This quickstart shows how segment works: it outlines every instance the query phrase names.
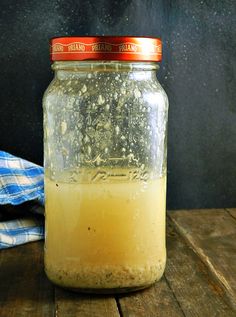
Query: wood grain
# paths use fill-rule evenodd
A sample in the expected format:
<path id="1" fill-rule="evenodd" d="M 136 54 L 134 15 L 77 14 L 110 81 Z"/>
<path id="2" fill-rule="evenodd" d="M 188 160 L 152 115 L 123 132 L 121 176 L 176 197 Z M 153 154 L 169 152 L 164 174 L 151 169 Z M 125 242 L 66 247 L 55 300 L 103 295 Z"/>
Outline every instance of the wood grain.
<path id="1" fill-rule="evenodd" d="M 58 288 L 55 288 L 55 308 L 57 317 L 119 317 L 120 315 L 117 307 L 115 297 L 101 296 L 88 295 L 84 295 L 77 293 L 75 293 Z"/>
<path id="2" fill-rule="evenodd" d="M 228 208 L 226 209 L 232 217 L 236 219 L 236 208 Z"/>
<path id="3" fill-rule="evenodd" d="M 123 317 L 168 317 L 183 317 L 184 315 L 175 298 L 164 277 L 153 286 L 145 290 L 137 292 L 132 294 L 120 296 L 118 298 L 119 303 L 121 312 Z"/>
<path id="4" fill-rule="evenodd" d="M 43 242 L 35 242 L 5 250 L 1 250 L 0 255 L 0 317 L 50 317 L 54 316 L 54 290 L 52 284 L 47 279 L 43 267 Z"/>
<path id="5" fill-rule="evenodd" d="M 47 280 L 43 267 L 43 242 L 36 242 L 1 251 L 0 256 L 0 317 L 120 317 L 211 317 L 235 317 L 236 287 L 236 209 L 220 210 L 210 210 L 176 211 L 169 214 L 167 230 L 167 244 L 168 256 L 167 265 L 164 277 L 151 288 L 141 291 L 125 295 L 113 296 L 103 296 L 83 295 L 56 288 Z"/>
<path id="6" fill-rule="evenodd" d="M 224 292 L 218 283 L 216 283 L 212 280 L 207 267 L 198 257 L 193 251 L 185 242 L 183 238 L 175 230 L 172 225 L 168 225 L 167 236 L 168 258 L 165 274 L 167 280 L 184 313 L 184 315 L 188 317 L 192 316 L 211 317 L 217 316 L 222 317 L 232 317 L 236 315 L 225 299 Z"/>
<path id="7" fill-rule="evenodd" d="M 230 300 L 233 307 L 236 307 L 236 224 L 235 219 L 224 210 L 194 210 L 190 211 L 182 210 L 169 213 L 171 218 L 182 235 L 194 249 L 201 259 L 208 267 L 221 284 Z"/>

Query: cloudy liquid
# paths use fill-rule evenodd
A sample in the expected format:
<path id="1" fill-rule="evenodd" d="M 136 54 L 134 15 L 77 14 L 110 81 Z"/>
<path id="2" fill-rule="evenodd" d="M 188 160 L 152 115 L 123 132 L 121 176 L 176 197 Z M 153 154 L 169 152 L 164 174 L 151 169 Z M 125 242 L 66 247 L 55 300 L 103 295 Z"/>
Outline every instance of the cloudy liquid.
<path id="1" fill-rule="evenodd" d="M 166 259 L 165 236 L 166 177 L 145 182 L 137 181 L 130 182 L 98 183 L 71 183 L 55 182 L 47 178 L 45 180 L 46 206 L 46 229 L 45 262 L 47 275 L 55 283 L 67 287 L 78 289 L 108 289 L 140 287 L 151 284 L 163 274 Z"/>

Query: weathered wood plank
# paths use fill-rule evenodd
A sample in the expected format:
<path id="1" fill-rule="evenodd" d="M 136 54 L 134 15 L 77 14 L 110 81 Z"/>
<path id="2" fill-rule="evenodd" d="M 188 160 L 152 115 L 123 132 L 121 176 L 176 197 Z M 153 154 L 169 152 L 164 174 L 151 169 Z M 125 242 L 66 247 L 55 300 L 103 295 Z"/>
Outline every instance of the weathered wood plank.
<path id="1" fill-rule="evenodd" d="M 207 210 L 177 211 L 169 213 L 170 216 L 179 232 L 184 236 L 205 264 L 209 267 L 211 271 L 219 281 L 224 288 L 233 306 L 236 307 L 236 226 L 235 220 L 223 209 L 219 210 Z"/>
<path id="2" fill-rule="evenodd" d="M 43 242 L 35 242 L 13 248 L 0 251 L 0 317 L 49 317 L 54 316 L 54 290 L 52 284 L 47 279 L 43 269 Z"/>
<path id="3" fill-rule="evenodd" d="M 190 211 L 177 211 L 170 214 L 171 219 L 182 236 L 170 225 L 167 230 L 168 262 L 164 278 L 149 289 L 131 294 L 118 296 L 119 308 L 123 317 L 156 317 L 160 316 L 177 317 L 207 316 L 234 317 L 236 313 L 229 307 L 225 294 L 228 294 L 232 304 L 235 304 L 235 260 L 236 222 L 231 216 L 235 215 L 236 209 L 231 209 L 227 212 L 222 210 Z M 0 317 L 27 317 L 47 317 L 54 316 L 54 290 L 52 285 L 47 279 L 43 271 L 43 242 L 35 242 L 20 247 L 0 251 Z M 55 296 L 56 308 L 56 317 L 84 316 L 107 317 L 116 317 L 120 316 L 114 297 L 103 297 L 77 294 L 57 288 Z M 217 281 L 213 278 L 207 267 L 216 275 Z M 200 258 L 192 250 L 185 241 L 189 242 Z"/>
<path id="4" fill-rule="evenodd" d="M 227 208 L 226 210 L 229 212 L 232 217 L 236 219 L 236 208 Z"/>
<path id="5" fill-rule="evenodd" d="M 167 236 L 168 258 L 165 274 L 167 280 L 186 317 L 200 316 L 203 317 L 208 316 L 212 317 L 216 316 L 223 317 L 232 317 L 236 314 L 228 304 L 225 298 L 224 292 L 220 285 L 212 280 L 212 277 L 207 267 L 186 243 L 179 233 L 174 229 L 172 225 L 168 225 Z"/>
<path id="6" fill-rule="evenodd" d="M 115 297 L 101 296 L 88 295 L 84 295 L 77 293 L 75 293 L 58 288 L 55 288 L 55 302 L 56 316 L 59 317 L 119 317 L 120 315 L 117 307 Z"/>
<path id="7" fill-rule="evenodd" d="M 132 294 L 119 296 L 118 298 L 121 312 L 123 317 L 162 317 L 166 316 L 171 317 L 183 317 L 184 315 L 175 298 L 164 277 L 153 286 L 145 290 L 137 292 Z"/>

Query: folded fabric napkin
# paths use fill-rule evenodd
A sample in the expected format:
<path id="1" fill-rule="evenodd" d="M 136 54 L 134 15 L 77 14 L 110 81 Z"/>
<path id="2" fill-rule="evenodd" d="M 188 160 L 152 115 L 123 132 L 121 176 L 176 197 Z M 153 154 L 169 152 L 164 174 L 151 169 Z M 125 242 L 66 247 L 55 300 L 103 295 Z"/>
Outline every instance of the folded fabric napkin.
<path id="1" fill-rule="evenodd" d="M 13 205 L 18 205 L 29 200 L 33 200 L 36 202 L 30 207 L 31 211 L 38 213 L 42 213 L 43 211 L 42 205 L 44 204 L 44 171 L 42 167 L 23 159 L 21 159 L 3 151 L 0 151 L 0 205 L 10 204 Z M 7 248 L 33 241 L 43 239 L 44 237 L 44 221 L 41 219 L 34 219 L 29 212 L 29 217 L 8 221 L 0 222 L 0 249 Z"/>

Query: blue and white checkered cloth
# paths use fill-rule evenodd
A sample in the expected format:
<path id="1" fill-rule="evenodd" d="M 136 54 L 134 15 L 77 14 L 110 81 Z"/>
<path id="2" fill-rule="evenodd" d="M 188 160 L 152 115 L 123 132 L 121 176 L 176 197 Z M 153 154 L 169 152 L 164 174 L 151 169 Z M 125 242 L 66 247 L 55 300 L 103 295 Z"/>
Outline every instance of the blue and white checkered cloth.
<path id="1" fill-rule="evenodd" d="M 16 157 L 6 152 L 0 151 L 0 205 L 10 204 L 13 205 L 17 205 L 30 200 L 35 200 L 35 206 L 31 210 L 38 212 L 44 209 L 39 205 L 44 203 L 44 171 L 42 167 L 28 161 Z M 0 249 L 7 248 L 33 241 L 43 239 L 44 237 L 44 220 L 34 219 L 31 215 L 30 217 L 2 222 L 0 222 Z"/>

